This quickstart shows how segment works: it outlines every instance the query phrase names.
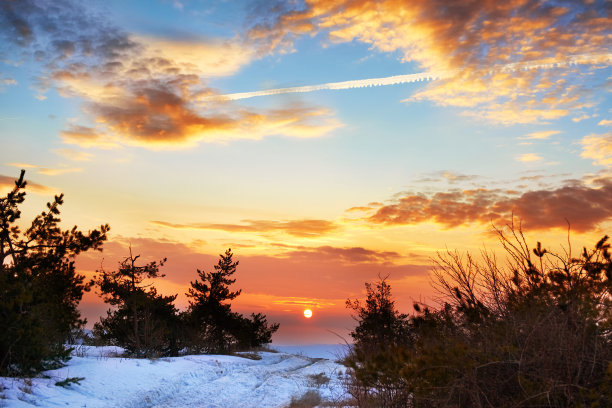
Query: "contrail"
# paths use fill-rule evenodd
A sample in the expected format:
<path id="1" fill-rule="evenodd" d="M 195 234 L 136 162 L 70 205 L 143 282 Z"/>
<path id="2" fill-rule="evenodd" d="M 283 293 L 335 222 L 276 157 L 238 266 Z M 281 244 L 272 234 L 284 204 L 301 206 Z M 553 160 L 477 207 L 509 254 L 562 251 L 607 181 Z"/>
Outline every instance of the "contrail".
<path id="1" fill-rule="evenodd" d="M 336 90 L 349 89 L 378 86 L 394 85 L 439 79 L 443 75 L 435 73 L 416 73 L 414 74 L 398 75 L 385 77 L 346 81 L 304 86 L 280 88 L 259 91 L 236 93 L 222 95 L 218 95 L 207 97 L 208 100 L 234 100 L 245 99 L 254 97 L 292 93 L 302 93 L 323 90 Z"/>
<path id="2" fill-rule="evenodd" d="M 435 80 L 450 77 L 463 70 L 458 70 L 435 72 L 427 72 L 366 79 L 327 83 L 314 85 L 279 88 L 258 91 L 206 96 L 203 100 L 214 100 L 218 101 L 237 100 L 256 97 L 292 93 L 303 93 L 324 90 L 340 90 L 379 86 L 394 85 Z M 580 64 L 601 63 L 610 64 L 612 60 L 612 53 L 605 54 L 589 54 L 570 56 L 561 61 L 540 60 L 505 64 L 496 66 L 489 70 L 489 73 L 496 72 L 514 72 L 523 70 L 542 69 L 549 69 Z"/>

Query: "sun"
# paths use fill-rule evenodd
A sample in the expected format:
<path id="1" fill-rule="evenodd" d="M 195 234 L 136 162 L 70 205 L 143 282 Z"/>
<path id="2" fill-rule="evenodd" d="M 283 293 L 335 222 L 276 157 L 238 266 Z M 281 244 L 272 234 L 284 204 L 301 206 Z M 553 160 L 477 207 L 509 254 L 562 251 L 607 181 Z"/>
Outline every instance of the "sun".
<path id="1" fill-rule="evenodd" d="M 311 318 L 313 314 L 311 309 L 305 309 L 303 313 L 305 318 Z"/>

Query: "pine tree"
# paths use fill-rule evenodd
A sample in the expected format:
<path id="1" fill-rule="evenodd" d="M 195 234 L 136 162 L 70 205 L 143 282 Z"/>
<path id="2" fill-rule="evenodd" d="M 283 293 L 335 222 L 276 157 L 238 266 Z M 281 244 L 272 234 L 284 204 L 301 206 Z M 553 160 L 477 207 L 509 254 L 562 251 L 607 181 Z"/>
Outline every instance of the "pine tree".
<path id="1" fill-rule="evenodd" d="M 85 324 L 77 308 L 84 292 L 89 290 L 90 284 L 85 282 L 85 277 L 76 272 L 74 259 L 79 253 L 91 249 L 100 250 L 109 228 L 107 224 L 86 234 L 78 230 L 76 226 L 69 230 L 62 230 L 59 225 L 60 207 L 63 203 L 63 194 L 55 197 L 53 202 L 47 203 L 47 210 L 36 217 L 24 232 L 17 224 L 21 214 L 19 207 L 25 200 L 25 172 L 23 169 L 14 187 L 5 197 L 0 199 L 0 328 L 0 375 L 28 375 L 59 365 L 70 356 L 64 345 L 73 330 Z"/>
<path id="2" fill-rule="evenodd" d="M 190 299 L 190 306 L 187 314 L 192 333 L 191 337 L 192 348 L 198 352 L 227 353 L 234 347 L 243 348 L 258 347 L 270 342 L 272 334 L 279 328 L 278 324 L 268 324 L 265 314 L 252 314 L 250 318 L 246 318 L 239 314 L 231 311 L 230 301 L 234 299 L 240 294 L 241 290 L 232 292 L 229 287 L 237 280 L 232 278 L 236 271 L 239 261 L 233 261 L 231 249 L 228 249 L 219 259 L 212 272 L 197 271 L 199 278 L 192 282 L 187 295 Z"/>
<path id="3" fill-rule="evenodd" d="M 190 299 L 189 306 L 190 319 L 195 328 L 194 346 L 198 351 L 215 352 L 227 352 L 233 340 L 231 330 L 236 324 L 236 315 L 232 313 L 229 301 L 233 300 L 240 294 L 241 290 L 233 292 L 228 288 L 236 281 L 232 278 L 240 261 L 233 262 L 233 253 L 228 249 L 221 255 L 213 272 L 197 271 L 200 280 L 192 281 L 187 295 Z"/>
<path id="4" fill-rule="evenodd" d="M 176 308 L 172 305 L 177 296 L 165 296 L 158 294 L 155 287 L 143 284 L 144 279 L 151 279 L 165 276 L 159 270 L 166 260 L 164 259 L 159 262 L 153 262 L 140 266 L 136 264 L 139 255 L 133 256 L 130 247 L 130 255 L 120 263 L 118 270 L 110 272 L 101 270 L 95 281 L 104 297 L 104 301 L 118 308 L 107 311 L 107 317 L 101 319 L 94 327 L 94 335 L 102 339 L 125 348 L 129 354 L 141 357 L 150 357 L 164 355 L 176 355 L 178 351 L 179 337 L 177 331 L 179 327 L 179 321 Z"/>
<path id="5" fill-rule="evenodd" d="M 347 308 L 353 309 L 357 314 L 356 318 L 358 322 L 357 326 L 350 334 L 353 339 L 355 347 L 365 351 L 379 348 L 394 344 L 404 344 L 408 339 L 407 315 L 399 313 L 395 307 L 395 303 L 391 293 L 391 288 L 385 278 L 380 278 L 373 287 L 369 282 L 365 284 L 367 297 L 364 304 L 358 300 L 347 300 L 346 304 Z"/>
<path id="6" fill-rule="evenodd" d="M 252 349 L 257 348 L 272 342 L 272 335 L 280 328 L 278 323 L 269 324 L 265 315 L 260 313 L 251 313 L 249 318 L 238 316 L 237 325 L 236 329 L 233 332 L 239 349 Z"/>
<path id="7" fill-rule="evenodd" d="M 405 385 L 401 373 L 403 358 L 412 339 L 407 315 L 399 313 L 395 306 L 390 286 L 384 278 L 380 278 L 374 285 L 366 283 L 366 297 L 365 302 L 347 299 L 346 306 L 358 314 L 354 317 L 358 322 L 357 326 L 350 334 L 354 342 L 346 359 L 346 363 L 351 370 L 352 376 L 347 384 L 349 393 L 355 398 L 360 406 L 400 407 L 409 406 L 409 393 L 405 392 Z"/>

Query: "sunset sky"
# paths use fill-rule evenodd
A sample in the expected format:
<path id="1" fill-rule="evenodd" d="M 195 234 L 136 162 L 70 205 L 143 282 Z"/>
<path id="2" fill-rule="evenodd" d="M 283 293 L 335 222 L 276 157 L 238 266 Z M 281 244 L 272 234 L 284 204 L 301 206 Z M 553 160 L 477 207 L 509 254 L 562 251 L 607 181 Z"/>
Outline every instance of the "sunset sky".
<path id="1" fill-rule="evenodd" d="M 108 222 L 112 231 L 102 253 L 88 253 L 77 259 L 80 271 L 90 277 L 98 268 L 113 270 L 131 246 L 145 261 L 168 258 L 157 287 L 167 294 L 179 293 L 176 306 L 186 307 L 185 292 L 197 269 L 211 270 L 220 253 L 231 247 L 239 262 L 236 287 L 244 289 L 232 306 L 237 312 L 262 312 L 282 326 L 273 339 L 279 343 L 325 343 L 341 341 L 355 324 L 344 304 L 347 298 L 363 297 L 365 283 L 387 275 L 401 311 L 410 313 L 413 300 L 433 301 L 429 273 L 435 253 L 447 248 L 473 251 L 496 246 L 491 225 L 504 226 L 513 216 L 522 222 L 530 242 L 558 249 L 566 240 L 569 220 L 573 246 L 592 245 L 612 227 L 612 2 L 601 0 L 567 1 L 333 0 L 265 1 L 113 0 L 101 2 L 7 0 L 0 2 L 0 187 L 5 194 L 23 167 L 29 184 L 23 219 L 30 220 L 57 193 L 64 192 L 63 225 L 88 230 Z M 80 306 L 91 325 L 108 307 L 90 292 Z M 305 308 L 313 309 L 313 318 L 304 319 Z"/>

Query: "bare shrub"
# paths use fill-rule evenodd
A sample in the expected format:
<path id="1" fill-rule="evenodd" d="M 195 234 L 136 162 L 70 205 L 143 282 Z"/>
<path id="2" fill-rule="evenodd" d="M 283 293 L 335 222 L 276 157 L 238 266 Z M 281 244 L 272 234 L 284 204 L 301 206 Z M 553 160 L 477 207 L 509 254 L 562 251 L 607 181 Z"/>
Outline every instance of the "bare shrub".
<path id="1" fill-rule="evenodd" d="M 309 390 L 300 397 L 292 397 L 290 404 L 289 403 L 288 408 L 312 408 L 317 406 L 322 403 L 322 399 L 320 395 L 317 391 Z"/>
<path id="2" fill-rule="evenodd" d="M 346 388 L 362 407 L 525 407 L 612 406 L 612 263 L 607 235 L 590 250 L 584 248 L 578 256 L 573 256 L 570 244 L 559 253 L 547 250 L 538 242 L 534 248 L 529 247 L 520 226 L 510 225 L 507 230 L 496 230 L 508 258 L 501 262 L 492 252 L 482 251 L 480 258 L 450 250 L 437 256 L 433 273 L 434 283 L 441 295 L 442 305 L 434 309 L 415 303 L 415 315 L 409 318 L 404 328 L 405 341 L 379 342 L 377 347 L 362 349 L 358 338 L 350 358 L 351 376 Z"/>

